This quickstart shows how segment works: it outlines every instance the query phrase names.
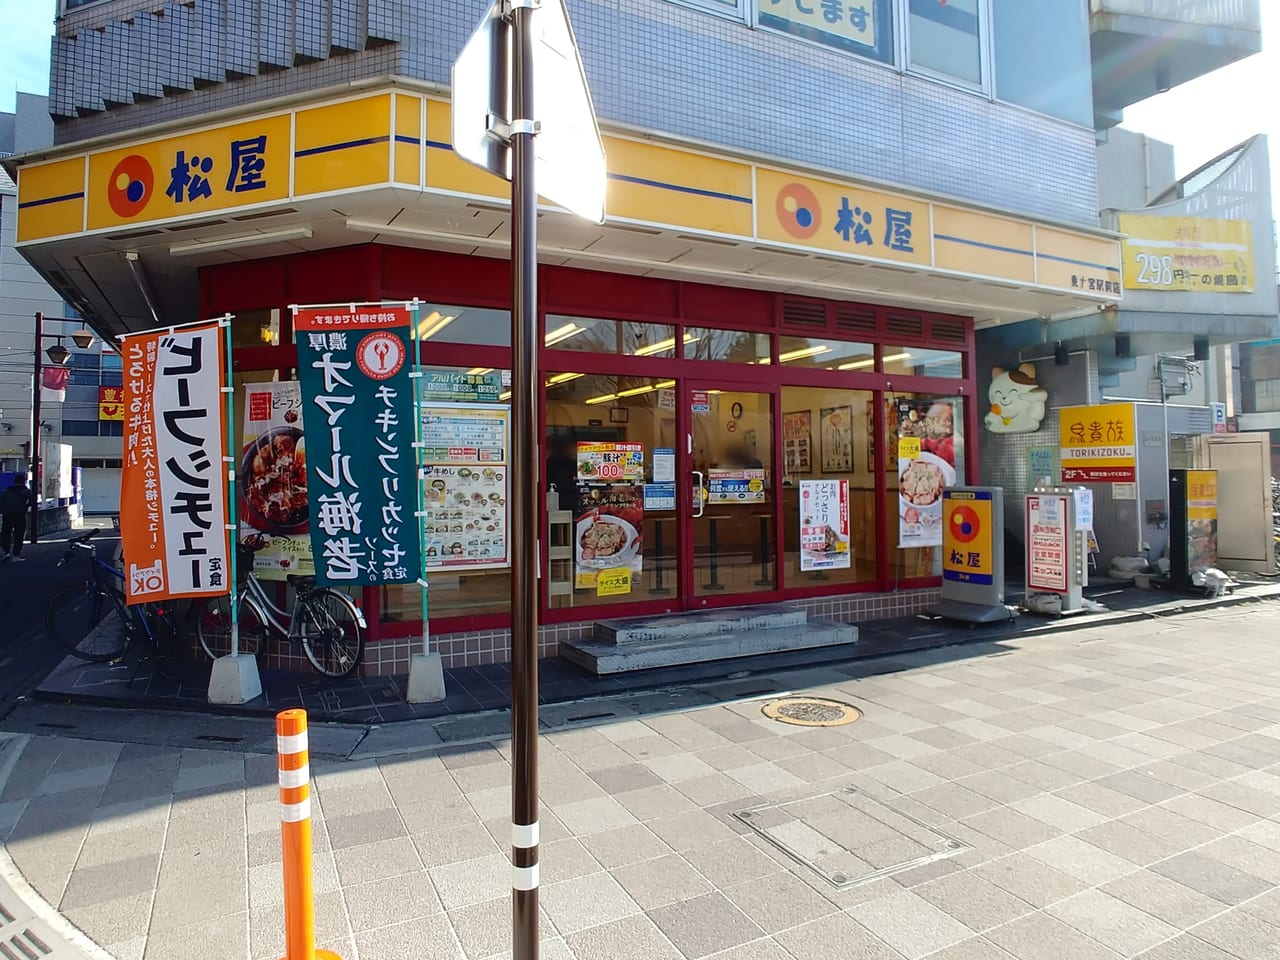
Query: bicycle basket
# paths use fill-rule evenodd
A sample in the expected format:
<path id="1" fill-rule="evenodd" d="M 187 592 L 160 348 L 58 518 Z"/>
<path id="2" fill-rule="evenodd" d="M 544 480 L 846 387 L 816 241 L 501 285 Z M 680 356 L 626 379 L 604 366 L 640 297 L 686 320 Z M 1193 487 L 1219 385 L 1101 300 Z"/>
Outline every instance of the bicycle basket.
<path id="1" fill-rule="evenodd" d="M 239 586 L 244 586 L 247 582 L 250 574 L 253 570 L 254 564 L 255 551 L 243 545 L 236 545 L 236 581 Z"/>

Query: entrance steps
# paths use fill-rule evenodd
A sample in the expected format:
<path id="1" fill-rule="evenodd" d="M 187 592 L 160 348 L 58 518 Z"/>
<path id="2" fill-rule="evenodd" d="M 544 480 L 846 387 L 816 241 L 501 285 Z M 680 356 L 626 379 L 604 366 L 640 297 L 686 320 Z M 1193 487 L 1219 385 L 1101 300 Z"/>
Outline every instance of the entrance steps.
<path id="1" fill-rule="evenodd" d="M 707 661 L 732 659 L 786 651 L 857 643 L 858 631 L 853 625 L 810 619 L 806 610 L 784 604 L 770 604 L 596 622 L 593 637 L 560 643 L 560 656 L 597 676 Z"/>

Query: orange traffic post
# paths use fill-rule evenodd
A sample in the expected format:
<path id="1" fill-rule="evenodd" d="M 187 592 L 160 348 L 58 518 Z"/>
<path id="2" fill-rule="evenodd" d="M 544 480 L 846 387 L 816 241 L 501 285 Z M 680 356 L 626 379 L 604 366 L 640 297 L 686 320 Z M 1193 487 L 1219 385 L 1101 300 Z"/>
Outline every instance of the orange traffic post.
<path id="1" fill-rule="evenodd" d="M 315 935 L 311 815 L 307 721 L 306 710 L 290 709 L 279 713 L 276 718 L 279 786 L 281 806 L 285 933 L 286 949 L 284 960 L 340 960 L 337 954 L 315 948 Z"/>

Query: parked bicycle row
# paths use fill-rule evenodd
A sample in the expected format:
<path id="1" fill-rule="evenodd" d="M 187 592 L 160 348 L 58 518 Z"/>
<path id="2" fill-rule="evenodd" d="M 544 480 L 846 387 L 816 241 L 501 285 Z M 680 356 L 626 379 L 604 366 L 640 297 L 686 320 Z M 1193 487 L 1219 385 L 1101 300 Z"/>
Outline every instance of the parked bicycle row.
<path id="1" fill-rule="evenodd" d="M 174 602 L 126 605 L 123 562 L 109 563 L 99 557 L 94 539 L 96 528 L 69 540 L 59 567 L 84 554 L 88 567 L 85 580 L 59 590 L 49 602 L 45 620 L 49 634 L 71 655 L 93 663 L 120 660 L 142 642 L 158 655 L 195 647 L 190 641 L 191 628 L 200 647 L 211 660 L 233 653 L 230 596 L 207 598 L 184 611 Z M 366 622 L 358 603 L 335 589 L 317 586 L 313 576 L 289 576 L 286 583 L 294 590 L 291 610 L 278 605 L 253 573 L 253 555 L 261 545 L 251 539 L 240 545 L 237 553 L 239 593 L 236 622 L 239 653 L 257 657 L 265 654 L 273 637 L 300 648 L 317 673 L 334 678 L 350 676 L 363 658 Z"/>

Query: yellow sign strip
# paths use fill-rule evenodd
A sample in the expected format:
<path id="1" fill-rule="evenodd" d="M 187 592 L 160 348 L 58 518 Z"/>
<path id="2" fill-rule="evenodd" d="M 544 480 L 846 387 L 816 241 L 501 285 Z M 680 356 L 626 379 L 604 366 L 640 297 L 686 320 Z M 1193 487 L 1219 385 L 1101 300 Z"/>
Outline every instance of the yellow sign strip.
<path id="1" fill-rule="evenodd" d="M 86 186 L 86 160 L 83 156 L 69 159 L 22 167 L 20 171 L 17 236 L 19 243 L 54 235 L 79 233 L 84 229 Z"/>
<path id="2" fill-rule="evenodd" d="M 390 182 L 391 95 L 381 95 L 298 111 L 295 118 L 294 151 L 294 196 L 307 196 Z"/>

